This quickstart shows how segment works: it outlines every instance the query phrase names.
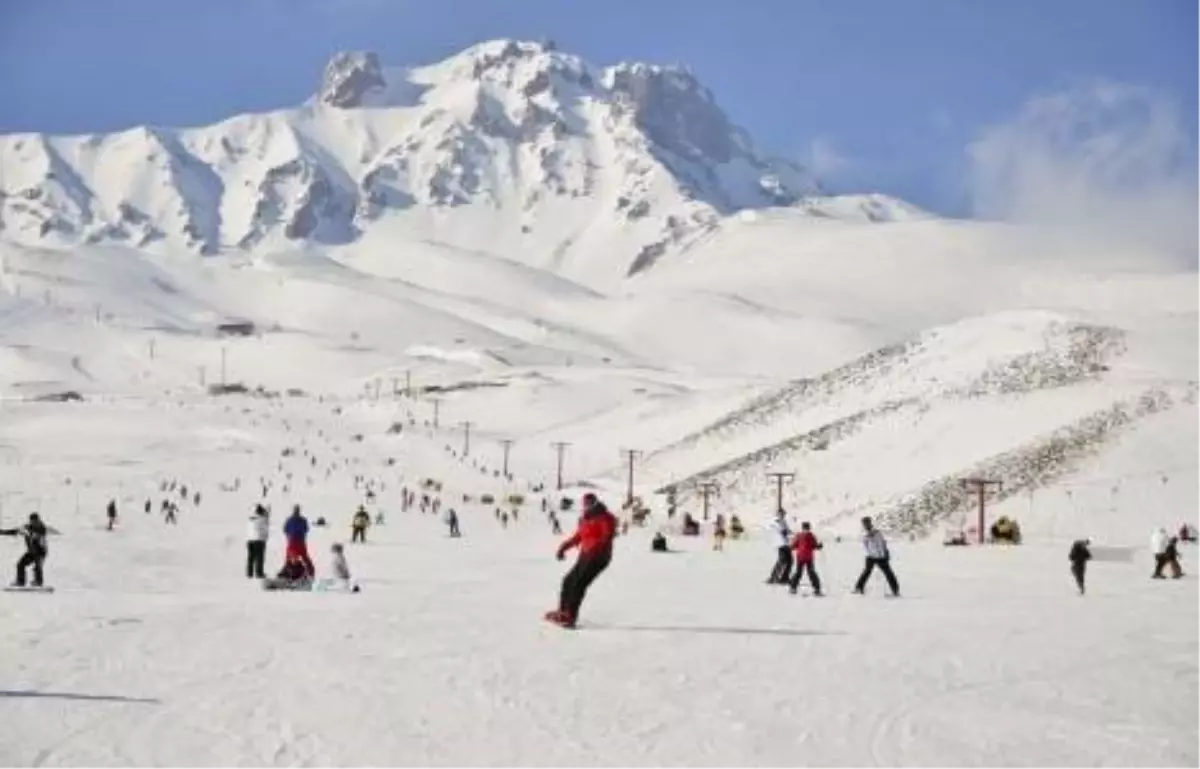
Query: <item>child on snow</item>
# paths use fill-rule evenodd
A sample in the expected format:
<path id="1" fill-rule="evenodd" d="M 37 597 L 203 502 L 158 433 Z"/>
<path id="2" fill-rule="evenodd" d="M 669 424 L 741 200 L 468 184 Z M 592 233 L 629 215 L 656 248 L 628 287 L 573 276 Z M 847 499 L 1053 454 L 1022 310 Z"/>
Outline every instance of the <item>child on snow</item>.
<path id="1" fill-rule="evenodd" d="M 791 544 L 795 559 L 795 568 L 789 584 L 791 593 L 796 595 L 802 575 L 807 571 L 813 590 L 813 595 L 821 597 L 821 583 L 814 566 L 816 551 L 822 549 L 823 545 L 812 532 L 810 523 L 806 521 L 801 523 L 801 531 L 796 535 Z"/>
<path id="2" fill-rule="evenodd" d="M 312 580 L 307 562 L 299 555 L 295 553 L 288 553 L 283 567 L 274 579 L 266 579 L 262 583 L 265 590 L 304 590 L 312 587 Z"/>
<path id="3" fill-rule="evenodd" d="M 359 592 L 360 588 L 353 580 L 345 555 L 343 544 L 336 543 L 331 546 L 330 578 L 319 580 L 316 586 L 317 590 L 328 590 L 333 589 L 348 590 L 352 592 Z"/>

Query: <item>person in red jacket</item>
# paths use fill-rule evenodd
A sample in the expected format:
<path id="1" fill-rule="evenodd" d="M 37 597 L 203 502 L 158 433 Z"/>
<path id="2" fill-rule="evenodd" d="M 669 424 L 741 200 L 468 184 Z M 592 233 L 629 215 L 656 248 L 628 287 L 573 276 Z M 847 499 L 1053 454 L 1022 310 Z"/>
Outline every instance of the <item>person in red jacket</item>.
<path id="1" fill-rule="evenodd" d="M 800 580 L 806 569 L 809 576 L 815 596 L 822 596 L 819 576 L 814 568 L 815 552 L 823 547 L 812 532 L 809 522 L 802 522 L 800 531 L 793 540 L 792 547 L 795 554 L 796 568 L 790 580 L 790 592 L 793 594 L 797 593 Z"/>
<path id="2" fill-rule="evenodd" d="M 546 619 L 568 628 L 575 627 L 580 607 L 591 584 L 609 565 L 612 555 L 612 544 L 617 532 L 618 520 L 593 493 L 586 493 L 582 500 L 582 513 L 575 534 L 562 543 L 557 552 L 557 559 L 563 560 L 568 550 L 578 546 L 579 554 L 575 564 L 562 579 L 559 608 L 546 614 Z"/>

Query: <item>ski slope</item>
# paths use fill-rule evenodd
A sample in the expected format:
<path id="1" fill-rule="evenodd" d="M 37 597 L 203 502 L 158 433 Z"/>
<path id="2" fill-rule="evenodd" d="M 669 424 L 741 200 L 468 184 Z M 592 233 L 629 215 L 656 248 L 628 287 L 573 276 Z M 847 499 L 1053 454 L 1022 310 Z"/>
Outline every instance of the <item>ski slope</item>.
<path id="1" fill-rule="evenodd" d="M 7 405 L 0 440 L 21 450 L 0 453 L 6 474 L 21 478 L 3 497 L 4 524 L 36 506 L 58 530 L 47 566 L 54 595 L 0 593 L 0 702 L 5 724 L 0 763 L 15 765 L 713 765 L 1194 765 L 1197 760 L 1197 580 L 1152 582 L 1145 543 L 1135 542 L 1131 560 L 1092 563 L 1088 596 L 1078 597 L 1066 568 L 1066 541 L 1039 539 L 1019 548 L 943 548 L 934 541 L 892 540 L 903 598 L 887 601 L 877 581 L 863 597 L 848 594 L 861 563 L 859 544 L 829 534 L 817 564 L 829 595 L 819 600 L 762 584 L 775 553 L 749 514 L 750 538 L 713 553 L 707 539 L 670 538 L 676 553 L 652 554 L 646 528 L 619 538 L 614 563 L 589 594 L 581 628 L 572 634 L 542 623 L 565 566 L 552 559 L 557 542 L 531 496 L 518 522 L 502 529 L 489 506 L 456 504 L 461 495 L 526 488 L 544 476 L 517 445 L 510 485 L 472 466 L 496 467 L 497 451 L 482 442 L 465 461 L 445 451 L 460 444 L 458 430 L 423 428 L 423 403 L 231 398 L 153 403 L 134 398 L 92 403 Z M 362 498 L 352 482 L 358 473 L 387 484 L 379 503 L 387 519 L 347 553 L 363 593 L 267 594 L 242 576 L 244 525 L 262 476 L 280 482 L 267 498 L 275 511 L 268 568 L 281 562 L 280 513 L 296 502 L 330 522 L 309 543 L 322 572 L 331 542 L 347 540 L 350 515 Z M 459 511 L 465 538 L 450 540 L 438 515 L 399 511 L 393 492 L 429 476 L 445 483 L 441 498 Z M 200 507 L 182 503 L 178 526 L 165 525 L 158 512 L 159 482 L 170 477 L 204 493 Z M 111 493 L 122 514 L 116 531 L 103 530 L 103 509 Z M 396 437 L 383 427 L 411 413 L 418 424 Z M 1192 572 L 1196 549 L 1184 549 L 1184 569 Z"/>

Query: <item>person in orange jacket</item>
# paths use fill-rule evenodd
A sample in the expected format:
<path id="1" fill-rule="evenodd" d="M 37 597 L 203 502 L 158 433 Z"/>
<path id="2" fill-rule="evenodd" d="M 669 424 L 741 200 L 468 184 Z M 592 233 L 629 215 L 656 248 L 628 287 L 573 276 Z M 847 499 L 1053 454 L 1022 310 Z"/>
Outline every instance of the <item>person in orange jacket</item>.
<path id="1" fill-rule="evenodd" d="M 578 546 L 579 554 L 574 565 L 563 578 L 560 594 L 559 609 L 546 613 L 546 619 L 567 628 L 575 627 L 582 602 L 590 585 L 609 566 L 612 555 L 612 544 L 617 532 L 618 520 L 594 494 L 589 492 L 582 497 L 582 512 L 576 532 L 561 544 L 557 552 L 557 560 L 563 560 L 568 550 Z"/>

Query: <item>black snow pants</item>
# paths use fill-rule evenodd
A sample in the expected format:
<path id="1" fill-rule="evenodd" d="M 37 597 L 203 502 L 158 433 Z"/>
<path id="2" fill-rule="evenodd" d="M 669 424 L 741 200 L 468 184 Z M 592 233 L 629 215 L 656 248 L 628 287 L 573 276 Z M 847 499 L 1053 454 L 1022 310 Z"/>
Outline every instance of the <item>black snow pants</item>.
<path id="1" fill-rule="evenodd" d="M 365 536 L 366 530 L 362 527 L 352 527 L 352 534 L 351 543 L 360 542 L 365 543 Z"/>
<path id="2" fill-rule="evenodd" d="M 610 564 L 612 553 L 611 549 L 607 548 L 598 552 L 580 556 L 574 565 L 563 578 L 561 589 L 559 610 L 573 620 L 577 619 L 581 605 L 588 589 L 593 582 Z"/>
<path id="3" fill-rule="evenodd" d="M 778 553 L 777 560 L 767 581 L 770 584 L 789 584 L 793 558 L 791 548 L 785 545 L 781 545 L 778 549 Z"/>
<path id="4" fill-rule="evenodd" d="M 1084 594 L 1085 590 L 1086 561 L 1077 561 L 1071 563 L 1070 569 L 1078 588 L 1080 595 Z"/>
<path id="5" fill-rule="evenodd" d="M 886 557 L 882 558 L 866 557 L 864 569 L 855 586 L 855 592 L 862 593 L 874 569 L 878 567 L 883 574 L 893 595 L 899 595 L 899 587 L 897 579 L 890 566 L 890 559 Z"/>
<path id="6" fill-rule="evenodd" d="M 32 566 L 33 576 L 32 586 L 38 587 L 43 585 L 43 564 L 46 557 L 44 553 L 31 552 L 27 551 L 17 562 L 16 571 L 16 580 L 14 584 L 22 587 L 26 585 L 26 569 Z"/>
<path id="7" fill-rule="evenodd" d="M 821 592 L 821 583 L 812 561 L 797 561 L 795 570 L 791 578 L 790 583 L 791 590 L 795 592 L 798 588 L 802 576 L 807 570 L 814 592 L 819 596 Z"/>
<path id="8" fill-rule="evenodd" d="M 264 570 L 266 547 L 266 541 L 247 541 L 247 550 L 246 573 L 247 578 L 252 578 L 261 579 L 265 578 Z"/>

